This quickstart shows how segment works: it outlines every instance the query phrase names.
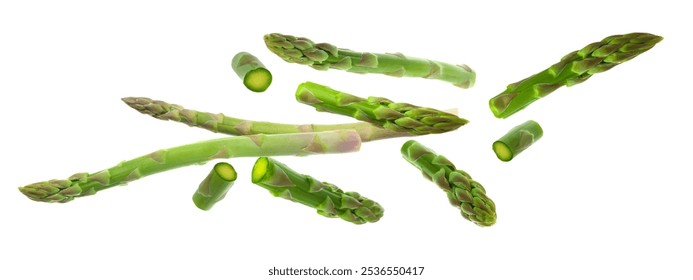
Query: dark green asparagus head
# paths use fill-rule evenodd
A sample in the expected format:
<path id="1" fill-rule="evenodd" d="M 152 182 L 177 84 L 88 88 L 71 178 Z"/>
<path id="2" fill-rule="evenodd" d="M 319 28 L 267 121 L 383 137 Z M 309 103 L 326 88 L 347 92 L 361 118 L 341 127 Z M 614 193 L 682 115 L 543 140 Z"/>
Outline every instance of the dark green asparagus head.
<path id="1" fill-rule="evenodd" d="M 19 187 L 19 191 L 25 195 L 31 200 L 43 202 L 56 202 L 63 203 L 71 201 L 76 197 L 84 196 L 93 194 L 96 192 L 93 187 L 86 187 L 85 185 L 89 179 L 88 175 L 85 173 L 78 173 L 65 180 L 53 180 L 35 183 L 21 187 Z"/>
<path id="2" fill-rule="evenodd" d="M 470 175 L 461 170 L 457 170 L 453 164 L 445 157 L 436 153 L 414 140 L 409 140 L 402 146 L 401 151 L 403 157 L 413 165 L 420 169 L 425 177 L 437 184 L 440 188 L 446 192 L 450 203 L 454 206 L 460 208 L 462 217 L 480 226 L 490 226 L 496 223 L 496 208 L 494 202 L 486 195 L 484 187 L 480 184 L 472 179 Z"/>
<path id="3" fill-rule="evenodd" d="M 609 36 L 601 41 L 590 44 L 563 57 L 561 61 L 551 67 L 550 71 L 556 73 L 555 76 L 560 76 L 562 71 L 569 71 L 577 75 L 576 77 L 570 77 L 565 81 L 565 85 L 569 86 L 583 82 L 589 78 L 594 74 L 606 71 L 617 65 L 627 61 L 641 54 L 650 49 L 664 38 L 656 35 L 645 33 L 629 33 L 631 34 Z"/>
<path id="4" fill-rule="evenodd" d="M 336 59 L 338 55 L 337 48 L 331 44 L 323 43 L 316 44 L 308 38 L 290 36 L 276 33 L 264 35 L 264 40 L 269 50 L 277 55 L 284 60 L 288 62 L 308 65 L 320 70 L 325 70 L 330 67 L 339 68 L 337 63 L 328 62 L 328 58 Z M 345 69 L 351 65 L 344 65 Z"/>

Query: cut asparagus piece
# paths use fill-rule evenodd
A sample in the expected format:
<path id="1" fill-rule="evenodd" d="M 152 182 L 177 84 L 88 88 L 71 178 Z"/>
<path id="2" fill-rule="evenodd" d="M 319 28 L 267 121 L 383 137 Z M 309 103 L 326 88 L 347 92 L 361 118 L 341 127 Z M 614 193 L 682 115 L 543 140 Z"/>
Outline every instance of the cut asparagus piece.
<path id="1" fill-rule="evenodd" d="M 384 210 L 379 204 L 355 192 L 345 192 L 334 185 L 326 182 L 321 182 L 310 176 L 301 174 L 291 169 L 284 164 L 267 157 L 261 157 L 256 162 L 252 171 L 252 182 L 268 190 L 276 197 L 281 197 L 317 209 L 318 214 L 331 218 L 338 217 L 346 221 L 356 224 L 363 224 L 369 222 L 376 222 L 383 216 Z"/>
<path id="2" fill-rule="evenodd" d="M 263 63 L 261 63 L 259 59 L 251 54 L 246 52 L 240 52 L 233 57 L 231 66 L 236 73 L 243 81 L 243 84 L 250 90 L 254 92 L 264 92 L 270 85 L 272 81 L 272 76 L 270 71 L 266 69 Z"/>
<path id="3" fill-rule="evenodd" d="M 309 39 L 275 33 L 264 35 L 264 42 L 271 51 L 287 62 L 308 65 L 317 70 L 337 69 L 357 73 L 375 73 L 398 77 L 416 77 L 441 80 L 462 88 L 468 88 L 474 85 L 476 74 L 468 65 L 456 65 L 420 58 L 408 57 L 400 53 L 384 54 L 351 51 L 326 43 L 315 43 Z"/>
<path id="4" fill-rule="evenodd" d="M 457 170 L 453 164 L 445 157 L 436 153 L 414 140 L 409 140 L 401 147 L 401 153 L 405 159 L 420 170 L 426 178 L 437 184 L 447 195 L 450 203 L 454 206 L 460 208 L 462 216 L 466 219 L 480 226 L 490 226 L 496 223 L 496 209 L 495 205 L 491 199 L 487 197 L 484 187 L 480 184 L 472 179 L 470 175 L 461 170 Z"/>
<path id="5" fill-rule="evenodd" d="M 581 83 L 588 79 L 594 74 L 606 71 L 619 64 L 625 62 L 650 49 L 664 38 L 659 36 L 645 33 L 630 33 L 632 34 L 610 36 L 599 42 L 592 43 L 577 51 L 572 52 L 565 56 L 557 63 L 545 70 L 523 80 L 509 85 L 505 91 L 489 100 L 490 109 L 497 118 L 506 118 L 519 111 L 535 101 L 544 97 L 562 86 L 570 86 Z"/>
<path id="6" fill-rule="evenodd" d="M 419 135 L 448 132 L 454 130 L 469 122 L 453 114 L 430 108 L 420 107 L 405 103 L 395 103 L 387 99 L 379 97 L 369 97 L 365 99 L 332 89 L 326 86 L 310 82 L 306 82 L 299 85 L 296 92 L 296 99 L 300 102 L 314 107 L 319 111 L 323 111 L 352 117 L 392 131 L 409 133 L 413 135 Z"/>
<path id="7" fill-rule="evenodd" d="M 216 159 L 236 157 L 276 156 L 285 155 L 304 155 L 351 152 L 359 150 L 361 141 L 357 133 L 352 130 L 341 130 L 316 133 L 304 133 L 273 135 L 256 135 L 229 137 L 199 142 L 167 149 L 162 149 L 134 159 L 122 162 L 110 168 L 94 173 L 77 173 L 64 180 L 53 180 L 31 184 L 18 188 L 22 193 L 32 200 L 46 202 L 68 202 L 77 197 L 95 194 L 97 192 L 118 185 L 128 183 L 146 176 L 193 164 L 199 164 Z"/>
<path id="8" fill-rule="evenodd" d="M 519 154 L 541 138 L 543 135 L 543 131 L 540 125 L 536 122 L 532 120 L 529 120 L 513 128 L 502 137 L 493 143 L 492 147 L 494 152 L 501 161 L 510 161 Z"/>
<path id="9" fill-rule="evenodd" d="M 254 121 L 229 117 L 220 113 L 216 114 L 186 109 L 179 105 L 171 104 L 165 102 L 142 97 L 128 97 L 122 99 L 126 104 L 140 112 L 161 120 L 167 120 L 184 123 L 190 126 L 202 128 L 217 133 L 222 133 L 232 135 L 277 134 L 308 132 L 317 132 L 350 129 L 356 130 L 363 142 L 396 137 L 412 136 L 412 134 L 405 132 L 397 132 L 377 127 L 369 123 L 363 122 L 331 125 L 325 124 L 305 124 L 299 125 Z"/>
<path id="10" fill-rule="evenodd" d="M 200 184 L 198 188 L 192 196 L 192 200 L 197 207 L 202 210 L 210 210 L 214 205 L 225 197 L 228 190 L 232 187 L 234 182 L 237 178 L 237 174 L 233 166 L 225 162 L 218 162 L 212 169 L 206 177 Z"/>

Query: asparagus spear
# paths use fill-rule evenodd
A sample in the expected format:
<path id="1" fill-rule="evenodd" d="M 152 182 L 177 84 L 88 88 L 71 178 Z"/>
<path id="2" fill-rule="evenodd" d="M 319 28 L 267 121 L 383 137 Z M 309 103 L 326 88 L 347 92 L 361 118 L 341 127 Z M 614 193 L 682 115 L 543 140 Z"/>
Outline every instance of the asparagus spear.
<path id="1" fill-rule="evenodd" d="M 350 129 L 356 130 L 363 142 L 396 137 L 411 136 L 411 134 L 406 132 L 397 132 L 390 130 L 379 128 L 368 123 L 364 122 L 328 125 L 316 124 L 304 124 L 300 125 L 263 122 L 234 118 L 226 116 L 220 113 L 216 114 L 186 109 L 179 105 L 171 104 L 165 102 L 142 97 L 128 97 L 122 99 L 126 104 L 140 112 L 162 120 L 169 120 L 184 123 L 190 126 L 206 129 L 216 133 L 221 133 L 233 135 L 276 134 L 307 132 L 315 132 Z"/>
<path id="2" fill-rule="evenodd" d="M 454 130 L 467 123 L 468 121 L 452 114 L 429 108 L 419 107 L 405 103 L 395 103 L 387 99 L 379 97 L 369 97 L 365 99 L 332 89 L 326 86 L 308 82 L 299 85 L 295 95 L 299 102 L 315 107 L 319 111 L 325 111 L 352 117 L 392 131 L 401 132 L 407 132 L 414 135 L 419 135 L 435 133 L 442 133 Z"/>
<path id="3" fill-rule="evenodd" d="M 337 47 L 327 43 L 315 43 L 309 39 L 275 33 L 264 35 L 264 41 L 270 50 L 284 60 L 288 62 L 308 65 L 317 70 L 326 70 L 330 68 L 344 70 L 357 73 L 373 73 L 384 74 L 397 77 L 416 77 L 446 81 L 462 88 L 468 88 L 473 86 L 476 75 L 474 71 L 466 65 L 455 65 L 426 59 L 407 57 L 400 53 L 389 54 L 383 54 L 363 52 L 357 52 Z"/>
<path id="4" fill-rule="evenodd" d="M 533 102 L 549 94 L 562 86 L 570 86 L 581 83 L 588 79 L 594 74 L 606 71 L 619 64 L 625 62 L 650 49 L 664 38 L 646 33 L 629 33 L 631 34 L 610 36 L 599 42 L 592 43 L 577 51 L 572 52 L 565 56 L 557 63 L 545 70 L 521 81 L 509 85 L 505 91 L 489 100 L 490 107 L 494 115 L 499 118 L 505 118 L 521 110 Z"/>
<path id="5" fill-rule="evenodd" d="M 266 69 L 263 63 L 258 58 L 247 52 L 240 52 L 233 57 L 231 66 L 236 73 L 243 81 L 243 84 L 250 90 L 254 92 L 264 92 L 270 85 L 272 81 L 272 76 L 270 71 Z"/>
<path id="6" fill-rule="evenodd" d="M 513 128 L 502 137 L 493 143 L 492 147 L 498 158 L 502 161 L 509 161 L 540 139 L 543 135 L 543 131 L 540 125 L 536 122 L 532 120 L 529 120 Z"/>
<path id="7" fill-rule="evenodd" d="M 326 217 L 338 217 L 346 221 L 356 224 L 363 224 L 367 222 L 377 222 L 383 215 L 384 210 L 379 204 L 354 192 L 344 192 L 334 185 L 326 182 L 321 182 L 310 176 L 301 174 L 291 169 L 284 164 L 267 157 L 261 157 L 256 162 L 252 171 L 252 182 L 268 190 L 276 197 L 281 197 L 317 209 L 317 213 Z"/>
<path id="8" fill-rule="evenodd" d="M 256 135 L 229 137 L 199 142 L 167 149 L 162 149 L 134 159 L 122 162 L 110 168 L 94 173 L 77 173 L 64 180 L 53 180 L 31 184 L 18 188 L 22 193 L 32 200 L 46 202 L 68 202 L 77 197 L 95 194 L 97 192 L 118 185 L 128 183 L 146 176 L 184 166 L 203 163 L 214 159 L 236 157 L 294 155 L 303 155 L 350 152 L 357 151 L 360 147 L 360 139 L 354 130 L 343 130 L 315 133 L 304 133 L 273 135 Z"/>
<path id="9" fill-rule="evenodd" d="M 487 197 L 484 187 L 480 184 L 472 179 L 470 175 L 461 170 L 457 170 L 453 164 L 445 157 L 436 153 L 414 140 L 409 140 L 401 147 L 401 153 L 406 160 L 416 167 L 421 170 L 424 176 L 435 183 L 446 192 L 450 203 L 454 206 L 460 208 L 462 216 L 466 219 L 480 226 L 490 226 L 496 223 L 496 218 L 495 205 L 491 199 Z"/>
<path id="10" fill-rule="evenodd" d="M 191 198 L 198 208 L 204 210 L 209 210 L 219 201 L 223 199 L 228 191 L 232 186 L 237 177 L 237 174 L 233 166 L 225 162 L 218 162 L 212 169 L 208 175 L 200 184 L 198 188 Z"/>

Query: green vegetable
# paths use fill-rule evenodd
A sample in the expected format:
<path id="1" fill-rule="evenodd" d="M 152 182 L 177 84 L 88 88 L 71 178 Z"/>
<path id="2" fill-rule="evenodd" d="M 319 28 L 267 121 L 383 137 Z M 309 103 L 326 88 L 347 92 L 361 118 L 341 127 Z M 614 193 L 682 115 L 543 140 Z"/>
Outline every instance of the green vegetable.
<path id="1" fill-rule="evenodd" d="M 225 162 L 221 162 L 214 165 L 214 166 L 208 175 L 200 184 L 198 188 L 191 198 L 198 208 L 204 210 L 209 210 L 218 202 L 223 199 L 228 191 L 232 186 L 237 177 L 237 174 L 233 166 Z"/>
<path id="2" fill-rule="evenodd" d="M 272 76 L 270 71 L 266 69 L 264 65 L 260 62 L 258 58 L 246 52 L 240 52 L 233 57 L 231 66 L 236 73 L 243 81 L 243 84 L 250 90 L 254 92 L 264 92 L 270 85 L 272 81 Z"/>
<path id="3" fill-rule="evenodd" d="M 460 208 L 462 216 L 480 226 L 490 226 L 496 223 L 496 218 L 495 205 L 491 199 L 487 197 L 484 187 L 480 184 L 472 179 L 470 175 L 461 170 L 457 170 L 453 164 L 445 157 L 436 153 L 419 143 L 413 140 L 409 140 L 401 147 L 401 153 L 405 159 L 420 170 L 426 178 L 437 184 L 447 194 L 449 201 L 452 205 Z"/>
<path id="4" fill-rule="evenodd" d="M 499 118 L 505 118 L 521 110 L 533 102 L 547 95 L 562 86 L 571 86 L 583 82 L 588 79 L 594 74 L 606 71 L 619 64 L 625 62 L 650 49 L 664 38 L 646 33 L 630 33 L 632 34 L 610 36 L 601 41 L 590 44 L 565 56 L 557 63 L 545 70 L 521 81 L 509 85 L 504 92 L 490 99 L 489 104 L 494 115 Z"/>
<path id="5" fill-rule="evenodd" d="M 263 36 L 268 49 L 287 62 L 308 65 L 317 70 L 338 69 L 358 73 L 373 73 L 384 74 L 397 77 L 416 77 L 446 81 L 462 88 L 468 88 L 473 86 L 476 75 L 474 71 L 466 65 L 455 65 L 426 59 L 407 57 L 400 53 L 388 54 L 382 54 L 363 52 L 357 52 L 346 49 L 338 48 L 333 45 L 325 43 L 316 44 L 309 39 L 274 33 Z"/>
<path id="6" fill-rule="evenodd" d="M 299 85 L 295 95 L 299 102 L 315 107 L 319 111 L 323 111 L 352 117 L 392 131 L 409 133 L 413 135 L 418 135 L 448 132 L 454 130 L 467 123 L 468 121 L 452 114 L 429 108 L 419 107 L 405 103 L 395 103 L 387 99 L 378 97 L 371 97 L 365 99 L 332 89 L 326 86 L 308 82 Z"/>
<path id="7" fill-rule="evenodd" d="M 146 176 L 180 167 L 202 163 L 221 158 L 290 155 L 303 155 L 352 152 L 360 149 L 360 139 L 355 131 L 350 130 L 314 133 L 304 133 L 273 135 L 256 135 L 229 137 L 205 141 L 156 151 L 134 159 L 122 162 L 110 168 L 94 173 L 78 173 L 65 180 L 53 180 L 31 184 L 18 188 L 22 193 L 32 200 L 47 202 L 67 202 L 77 197 L 95 194 L 97 192 L 118 185 L 128 183 Z"/>
<path id="8" fill-rule="evenodd" d="M 493 150 L 499 159 L 506 162 L 511 160 L 538 140 L 543 136 L 543 131 L 540 125 L 532 119 L 513 128 L 501 138 L 493 143 Z"/>
<path id="9" fill-rule="evenodd" d="M 226 116 L 222 114 L 215 114 L 186 109 L 179 105 L 171 104 L 165 102 L 142 97 L 128 97 L 122 99 L 126 104 L 140 112 L 162 120 L 169 120 L 184 123 L 190 126 L 206 129 L 216 133 L 221 133 L 233 135 L 274 134 L 296 133 L 303 132 L 316 132 L 336 130 L 353 129 L 358 133 L 363 142 L 396 137 L 411 136 L 411 134 L 404 132 L 397 132 L 380 128 L 364 122 L 328 125 L 314 124 L 306 124 L 300 125 L 263 122 L 234 118 Z"/>
<path id="10" fill-rule="evenodd" d="M 376 222 L 383 216 L 384 210 L 379 204 L 354 192 L 344 192 L 333 184 L 319 181 L 310 176 L 301 174 L 291 169 L 285 165 L 271 158 L 261 157 L 256 162 L 252 171 L 252 182 L 268 190 L 276 197 L 281 197 L 317 209 L 317 213 L 330 218 L 337 217 L 355 224 L 362 224 L 368 222 Z"/>

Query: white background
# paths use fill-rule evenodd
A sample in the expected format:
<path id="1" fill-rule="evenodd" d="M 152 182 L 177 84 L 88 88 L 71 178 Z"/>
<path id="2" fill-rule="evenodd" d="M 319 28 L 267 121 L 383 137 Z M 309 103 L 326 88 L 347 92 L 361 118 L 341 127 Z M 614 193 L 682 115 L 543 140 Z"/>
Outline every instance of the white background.
<path id="1" fill-rule="evenodd" d="M 531 1 L 464 1 L 403 3 L 300 1 L 265 3 L 258 1 L 121 1 L 98 5 L 93 1 L 3 1 L 0 5 L 0 90 L 2 101 L 0 216 L 0 279 L 282 279 L 268 276 L 271 267 L 322 267 L 359 269 L 363 266 L 425 266 L 423 276 L 390 279 L 635 279 L 690 279 L 693 246 L 690 131 L 692 95 L 690 90 L 691 42 L 687 8 L 662 1 L 582 1 L 535 3 Z M 278 159 L 297 170 L 381 202 L 387 212 L 379 223 L 358 226 L 317 215 L 312 209 L 275 197 L 249 181 L 254 158 L 229 159 L 241 176 L 226 198 L 207 213 L 196 209 L 190 198 L 211 165 L 184 168 L 152 176 L 62 205 L 29 201 L 15 188 L 38 181 L 64 178 L 76 172 L 94 172 L 155 150 L 221 136 L 173 122 L 164 122 L 139 114 L 119 101 L 124 96 L 147 96 L 195 109 L 249 119 L 294 123 L 342 123 L 352 119 L 318 112 L 293 100 L 297 84 L 309 80 L 360 96 L 373 95 L 440 109 L 457 107 L 470 124 L 450 133 L 417 137 L 419 141 L 445 156 L 484 185 L 497 206 L 498 223 L 485 229 L 464 220 L 439 189 L 399 156 L 403 138 L 365 143 L 359 153 Z M 273 32 L 297 35 L 359 51 L 393 52 L 471 66 L 478 74 L 476 86 L 466 91 L 440 81 L 353 74 L 335 70 L 323 72 L 284 62 L 266 49 L 261 35 Z M 568 53 L 610 35 L 644 31 L 664 36 L 664 41 L 639 57 L 572 88 L 562 88 L 506 120 L 495 119 L 487 106 L 487 100 L 504 90 L 505 86 L 547 68 Z M 491 150 L 491 143 L 512 127 L 528 119 L 536 119 L 545 129 L 545 137 L 510 163 L 499 162 Z M 274 75 L 274 82 L 265 94 L 247 92 L 229 65 L 232 57 L 239 51 L 249 51 L 261 59 Z M 293 278 L 288 279 L 365 279 L 369 276 Z"/>

